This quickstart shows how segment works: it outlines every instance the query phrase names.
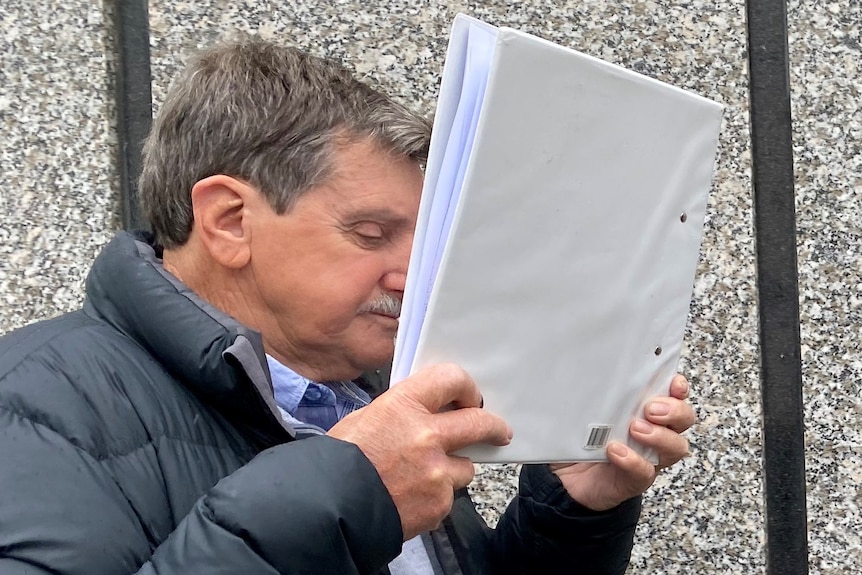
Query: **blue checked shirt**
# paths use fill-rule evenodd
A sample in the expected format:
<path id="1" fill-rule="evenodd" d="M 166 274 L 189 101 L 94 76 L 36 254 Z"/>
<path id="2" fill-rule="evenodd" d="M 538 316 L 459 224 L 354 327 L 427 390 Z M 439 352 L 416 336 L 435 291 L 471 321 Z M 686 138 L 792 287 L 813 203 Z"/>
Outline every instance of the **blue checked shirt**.
<path id="1" fill-rule="evenodd" d="M 306 424 L 302 427 L 313 426 L 324 432 L 329 430 L 335 423 L 350 413 L 370 403 L 371 399 L 367 393 L 352 382 L 332 381 L 325 384 L 314 382 L 296 373 L 268 355 L 267 360 L 271 375 L 276 403 L 286 420 L 294 424 Z"/>

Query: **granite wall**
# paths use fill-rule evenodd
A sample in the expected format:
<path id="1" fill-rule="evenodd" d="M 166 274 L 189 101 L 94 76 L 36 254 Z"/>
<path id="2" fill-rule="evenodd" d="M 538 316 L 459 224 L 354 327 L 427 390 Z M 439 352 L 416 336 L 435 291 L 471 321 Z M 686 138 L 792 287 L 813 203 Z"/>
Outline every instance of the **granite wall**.
<path id="1" fill-rule="evenodd" d="M 359 76 L 382 86 L 418 110 L 431 111 L 453 14 L 461 10 L 492 23 L 519 28 L 712 98 L 727 106 L 681 369 L 691 381 L 700 422 L 689 432 L 693 456 L 663 474 L 647 496 L 630 573 L 761 573 L 765 570 L 754 248 L 752 224 L 746 61 L 745 7 L 744 0 L 493 0 L 468 2 L 415 0 L 151 1 L 150 8 L 154 100 L 156 109 L 172 76 L 189 51 L 236 31 L 248 31 L 344 60 Z M 811 574 L 855 573 L 862 564 L 860 489 L 862 482 L 862 429 L 859 424 L 862 359 L 856 334 L 862 313 L 862 150 L 859 113 L 862 6 L 857 0 L 799 0 L 788 3 L 797 194 Z M 75 0 L 43 2 L 0 0 L 0 123 L 0 214 L 0 333 L 75 308 L 81 302 L 83 280 L 93 256 L 119 226 L 110 2 Z M 515 488 L 513 467 L 484 466 L 472 487 L 484 513 L 493 522 Z"/>

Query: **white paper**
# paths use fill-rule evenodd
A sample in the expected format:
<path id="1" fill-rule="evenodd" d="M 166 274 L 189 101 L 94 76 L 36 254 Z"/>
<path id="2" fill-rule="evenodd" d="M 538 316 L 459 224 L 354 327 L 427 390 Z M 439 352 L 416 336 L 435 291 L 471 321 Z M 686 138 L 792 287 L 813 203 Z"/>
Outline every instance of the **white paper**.
<path id="1" fill-rule="evenodd" d="M 604 440 L 619 440 L 647 456 L 654 457 L 628 437 L 628 423 L 641 414 L 646 398 L 667 394 L 681 351 L 721 119 L 721 107 L 712 101 L 515 30 L 491 27 L 459 14 L 454 23 L 444 73 L 396 347 L 393 383 L 428 365 L 445 361 L 458 363 L 472 375 L 483 393 L 486 408 L 506 418 L 516 435 L 508 447 L 475 446 L 462 452 L 479 462 L 605 461 Z M 492 58 L 479 114 L 474 111 L 475 139 L 470 147 L 470 125 L 458 118 L 472 98 L 481 96 L 481 74 L 469 68 L 472 47 L 475 59 Z M 609 430 L 597 446 L 587 446 L 590 435 L 600 435 Z M 491 33 L 497 37 L 491 50 L 482 38 Z"/>
<path id="2" fill-rule="evenodd" d="M 406 292 L 401 314 L 396 359 L 393 363 L 399 370 L 391 375 L 394 382 L 405 378 L 415 351 L 430 295 L 451 226 L 473 144 L 496 41 L 496 30 L 470 21 L 466 27 L 463 51 L 456 54 L 451 51 L 449 55 L 463 63 L 463 74 L 459 74 L 460 88 L 454 114 L 438 117 L 438 122 L 445 121 L 448 125 L 446 144 L 442 151 L 435 149 L 441 156 L 438 167 L 436 161 L 433 182 L 429 166 L 426 178 L 423 209 L 419 218 L 424 224 L 416 233 L 411 261 L 413 272 L 413 282 Z"/>

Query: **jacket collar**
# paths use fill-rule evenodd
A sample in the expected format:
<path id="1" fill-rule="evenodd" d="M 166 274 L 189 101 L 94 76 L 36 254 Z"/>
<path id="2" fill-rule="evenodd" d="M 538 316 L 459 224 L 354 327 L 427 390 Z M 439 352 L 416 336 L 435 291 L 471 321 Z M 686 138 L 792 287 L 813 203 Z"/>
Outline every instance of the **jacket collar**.
<path id="1" fill-rule="evenodd" d="M 284 441 L 294 435 L 277 414 L 260 334 L 244 326 L 208 303 L 163 268 L 157 249 L 149 237 L 121 232 L 103 249 L 95 261 L 86 283 L 87 298 L 85 309 L 144 347 L 178 380 L 204 401 L 212 405 L 233 423 L 266 444 Z"/>

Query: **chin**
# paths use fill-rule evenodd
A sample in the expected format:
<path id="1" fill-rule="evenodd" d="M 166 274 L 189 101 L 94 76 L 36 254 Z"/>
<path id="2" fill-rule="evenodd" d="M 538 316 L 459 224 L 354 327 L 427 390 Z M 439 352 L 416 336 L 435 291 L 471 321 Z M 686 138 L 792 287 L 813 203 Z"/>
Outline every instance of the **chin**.
<path id="1" fill-rule="evenodd" d="M 386 367 L 391 363 L 394 356 L 394 347 L 390 341 L 387 345 L 382 345 L 372 350 L 364 349 L 361 357 L 359 363 L 364 371 L 370 371 Z"/>

